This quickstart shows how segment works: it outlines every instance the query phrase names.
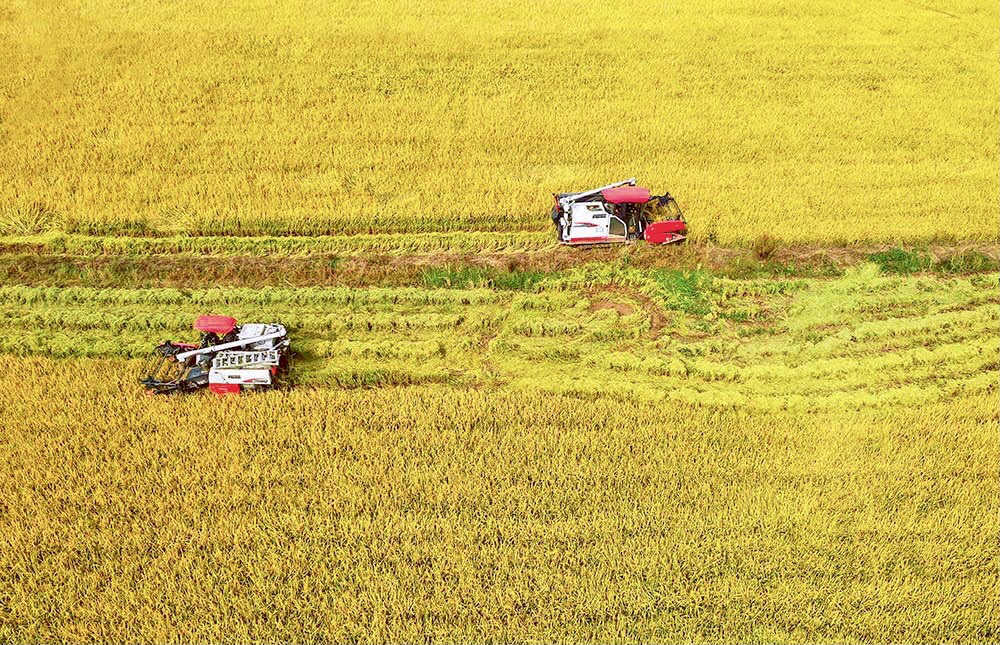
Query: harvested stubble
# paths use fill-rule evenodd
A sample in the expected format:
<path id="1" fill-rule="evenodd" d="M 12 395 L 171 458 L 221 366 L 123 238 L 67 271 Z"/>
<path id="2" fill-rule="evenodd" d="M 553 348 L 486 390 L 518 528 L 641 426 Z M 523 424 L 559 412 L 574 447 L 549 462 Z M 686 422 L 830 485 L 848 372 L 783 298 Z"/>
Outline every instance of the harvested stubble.
<path id="1" fill-rule="evenodd" d="M 357 387 L 434 382 L 507 386 L 519 389 L 589 396 L 604 394 L 688 404 L 736 404 L 766 409 L 837 410 L 918 405 L 960 395 L 995 392 L 999 344 L 994 332 L 1000 316 L 996 274 L 959 277 L 882 275 L 874 265 L 862 265 L 833 280 L 781 279 L 732 280 L 696 272 L 661 272 L 601 266 L 568 271 L 506 291 L 483 288 L 355 288 L 109 289 L 10 286 L 0 288 L 0 351 L 10 354 L 73 357 L 143 357 L 162 338 L 191 339 L 190 323 L 197 314 L 225 312 L 245 320 L 279 320 L 291 328 L 298 354 L 296 382 L 333 387 Z"/>

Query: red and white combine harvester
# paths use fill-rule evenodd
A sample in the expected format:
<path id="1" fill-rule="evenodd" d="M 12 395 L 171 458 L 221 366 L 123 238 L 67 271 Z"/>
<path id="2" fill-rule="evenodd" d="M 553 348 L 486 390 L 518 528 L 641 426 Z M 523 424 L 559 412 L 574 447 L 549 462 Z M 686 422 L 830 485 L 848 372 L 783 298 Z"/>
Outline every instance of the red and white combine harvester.
<path id="1" fill-rule="evenodd" d="M 636 186 L 636 178 L 626 180 L 584 192 L 555 194 L 555 204 L 551 216 L 557 229 L 559 242 L 566 245 L 584 245 L 614 243 L 630 243 L 642 238 L 649 244 L 668 244 L 686 240 L 687 228 L 681 210 L 674 199 L 669 193 L 659 196 L 652 196 L 649 189 Z M 657 221 L 651 221 L 654 211 L 663 211 L 664 219 Z"/>
<path id="2" fill-rule="evenodd" d="M 201 316 L 194 322 L 194 328 L 201 332 L 200 344 L 165 342 L 155 348 L 140 376 L 140 381 L 150 392 L 161 393 L 190 392 L 205 387 L 218 394 L 237 393 L 243 390 L 264 390 L 273 388 L 278 374 L 287 369 L 290 341 L 284 326 L 278 323 L 237 325 L 236 319 L 226 316 Z"/>

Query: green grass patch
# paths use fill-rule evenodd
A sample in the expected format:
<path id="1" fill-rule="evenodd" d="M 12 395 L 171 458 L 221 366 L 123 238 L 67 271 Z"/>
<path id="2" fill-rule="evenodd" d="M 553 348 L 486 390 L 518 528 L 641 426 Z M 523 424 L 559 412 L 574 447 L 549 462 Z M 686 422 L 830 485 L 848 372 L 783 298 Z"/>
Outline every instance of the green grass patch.
<path id="1" fill-rule="evenodd" d="M 927 253 L 914 249 L 893 248 L 887 251 L 870 254 L 867 259 L 878 266 L 882 273 L 904 275 L 931 271 L 942 274 L 965 274 L 1000 270 L 1000 263 L 979 251 L 969 250 L 936 261 Z"/>
<path id="2" fill-rule="evenodd" d="M 867 260 L 877 265 L 883 273 L 906 275 L 926 271 L 930 269 L 933 263 L 932 258 L 925 253 L 917 250 L 909 250 L 897 247 L 883 252 L 874 253 L 867 256 Z"/>
<path id="3" fill-rule="evenodd" d="M 421 282 L 425 287 L 434 288 L 489 288 L 498 290 L 517 291 L 530 291 L 547 276 L 543 271 L 521 270 L 507 271 L 489 268 L 465 266 L 461 267 L 446 266 L 428 269 L 421 274 Z"/>
<path id="4" fill-rule="evenodd" d="M 712 282 L 712 276 L 704 270 L 682 271 L 661 270 L 650 272 L 650 276 L 656 283 L 668 307 L 694 315 L 707 315 L 711 309 L 708 295 Z"/>

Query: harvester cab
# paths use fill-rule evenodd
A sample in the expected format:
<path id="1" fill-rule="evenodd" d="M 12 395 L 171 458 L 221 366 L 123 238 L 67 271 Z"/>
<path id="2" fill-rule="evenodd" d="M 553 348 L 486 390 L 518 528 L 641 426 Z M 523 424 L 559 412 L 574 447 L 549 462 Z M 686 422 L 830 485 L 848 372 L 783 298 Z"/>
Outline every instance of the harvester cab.
<path id="1" fill-rule="evenodd" d="M 285 327 L 279 323 L 237 325 L 236 319 L 226 316 L 201 316 L 194 322 L 194 328 L 201 333 L 200 344 L 164 342 L 155 348 L 140 373 L 139 380 L 151 393 L 191 392 L 206 387 L 217 394 L 236 393 L 245 390 L 263 390 L 272 388 L 279 373 L 287 369 L 290 342 Z"/>
<path id="2" fill-rule="evenodd" d="M 681 210 L 669 192 L 659 196 L 652 196 L 649 189 L 636 186 L 636 179 L 632 178 L 587 191 L 555 194 L 555 205 L 550 216 L 556 227 L 559 243 L 567 245 L 583 245 L 613 243 L 632 243 L 641 238 L 651 244 L 668 244 L 686 240 L 687 228 Z M 653 214 L 660 211 L 666 219 L 652 222 Z"/>

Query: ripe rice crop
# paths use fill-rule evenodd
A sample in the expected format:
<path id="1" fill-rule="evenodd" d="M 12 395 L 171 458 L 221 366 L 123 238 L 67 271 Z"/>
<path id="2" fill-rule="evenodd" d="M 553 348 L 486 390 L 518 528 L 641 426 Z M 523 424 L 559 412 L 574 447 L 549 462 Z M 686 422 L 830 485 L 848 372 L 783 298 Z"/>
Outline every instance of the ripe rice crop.
<path id="1" fill-rule="evenodd" d="M 695 239 L 750 245 L 766 235 L 781 242 L 995 240 L 998 198 L 998 9 L 995 4 L 960 0 L 942 10 L 927 4 L 821 0 L 602 3 L 571 1 L 485 3 L 379 0 L 373 3 L 235 0 L 192 3 L 99 1 L 16 4 L 0 13 L 0 105 L 4 126 L 0 154 L 0 236 L 56 229 L 80 235 L 324 235 L 495 232 L 506 234 L 547 230 L 551 193 L 590 187 L 633 176 L 676 195 L 687 212 Z"/>
<path id="2" fill-rule="evenodd" d="M 210 395 L 166 398 L 136 396 L 127 363 L 119 359 L 6 358 L 0 377 L 0 450 L 2 641 L 220 641 L 425 642 L 481 641 L 624 642 L 711 641 L 994 642 L 1000 632 L 996 595 L 998 494 L 995 392 L 889 409 L 807 414 L 634 401 L 620 396 L 585 399 L 551 393 L 423 386 L 347 391 L 308 388 L 219 400 Z"/>
<path id="3" fill-rule="evenodd" d="M 409 254 L 454 253 L 525 252 L 554 249 L 557 245 L 554 234 L 535 232 L 491 233 L 468 232 L 464 233 L 441 233 L 354 235 L 303 237 L 239 237 L 225 236 L 203 237 L 180 236 L 142 237 L 119 237 L 75 235 L 56 233 L 27 236 L 10 236 L 0 240 L 0 245 L 8 252 L 33 252 L 62 253 L 83 256 L 103 255 L 136 256 L 183 254 L 200 255 L 285 256 L 298 256 L 314 254 L 333 254 L 345 256 L 363 256 L 373 254 L 404 255 Z"/>

